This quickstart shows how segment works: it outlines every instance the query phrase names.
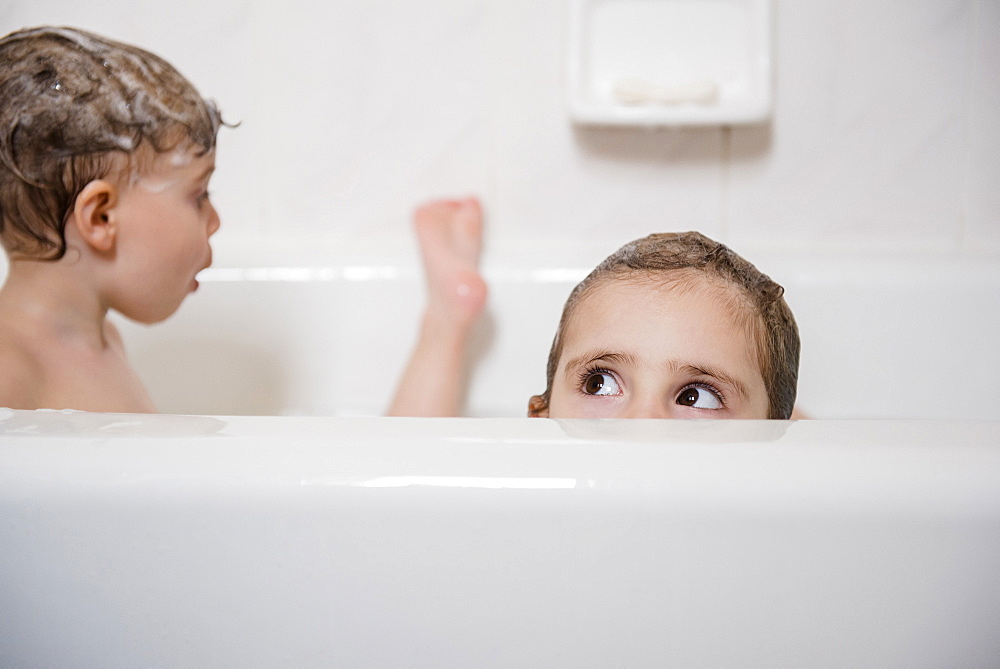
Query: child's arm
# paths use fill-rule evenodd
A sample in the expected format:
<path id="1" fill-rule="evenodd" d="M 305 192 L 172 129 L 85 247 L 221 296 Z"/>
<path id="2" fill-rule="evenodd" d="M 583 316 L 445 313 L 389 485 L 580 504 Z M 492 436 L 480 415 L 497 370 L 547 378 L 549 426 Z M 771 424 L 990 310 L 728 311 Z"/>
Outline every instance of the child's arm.
<path id="1" fill-rule="evenodd" d="M 431 202 L 418 208 L 414 216 L 414 226 L 420 247 L 427 285 L 427 300 L 417 341 L 388 412 L 389 416 L 459 416 L 464 392 L 466 349 L 472 328 L 482 312 L 486 299 L 487 287 L 477 268 L 482 238 L 482 212 L 477 199 L 469 198 L 464 200 L 445 200 Z"/>

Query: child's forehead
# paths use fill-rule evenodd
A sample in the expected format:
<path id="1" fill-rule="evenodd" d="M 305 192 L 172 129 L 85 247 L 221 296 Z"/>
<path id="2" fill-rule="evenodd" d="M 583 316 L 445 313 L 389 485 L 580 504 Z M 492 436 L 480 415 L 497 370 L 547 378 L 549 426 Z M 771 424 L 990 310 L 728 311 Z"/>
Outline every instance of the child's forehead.
<path id="1" fill-rule="evenodd" d="M 602 278 L 588 288 L 577 306 L 578 310 L 590 303 L 593 307 L 628 298 L 630 302 L 643 303 L 653 309 L 668 307 L 692 307 L 688 300 L 682 302 L 675 298 L 691 295 L 695 302 L 730 305 L 740 302 L 740 295 L 736 289 L 719 278 L 695 269 L 681 269 L 666 271 L 646 271 Z"/>
<path id="2" fill-rule="evenodd" d="M 206 151 L 199 146 L 189 142 L 182 142 L 173 148 L 163 151 L 157 151 L 151 147 L 145 146 L 135 152 L 131 161 L 131 168 L 137 178 L 163 177 L 180 178 L 190 175 L 200 174 L 214 169 L 215 161 L 215 149 Z"/>
<path id="3" fill-rule="evenodd" d="M 603 280 L 588 289 L 576 306 L 567 324 L 567 337 L 575 339 L 601 339 L 612 341 L 638 332 L 646 340 L 686 337 L 697 338 L 712 334 L 751 344 L 752 328 L 748 326 L 751 318 L 744 301 L 733 288 L 698 271 L 682 278 L 671 272 L 672 276 L 651 277 L 647 275 Z"/>
<path id="4" fill-rule="evenodd" d="M 163 160 L 169 169 L 180 170 L 194 170 L 201 172 L 210 167 L 214 167 L 215 161 L 215 153 L 214 149 L 207 151 L 196 145 L 191 145 L 163 153 Z"/>
<path id="5" fill-rule="evenodd" d="M 708 278 L 692 282 L 610 280 L 593 287 L 582 299 L 567 324 L 561 363 L 597 352 L 619 354 L 630 358 L 643 367 L 695 365 L 724 370 L 739 378 L 756 379 L 760 376 L 754 333 L 745 309 L 733 303 L 732 289 Z"/>

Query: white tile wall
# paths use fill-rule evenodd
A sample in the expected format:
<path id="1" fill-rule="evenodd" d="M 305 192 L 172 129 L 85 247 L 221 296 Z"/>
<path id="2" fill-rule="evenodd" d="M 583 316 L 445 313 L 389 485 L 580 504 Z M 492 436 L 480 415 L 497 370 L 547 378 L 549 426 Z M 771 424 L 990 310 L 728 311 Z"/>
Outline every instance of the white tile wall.
<path id="1" fill-rule="evenodd" d="M 353 239 L 399 233 L 415 200 L 445 191 L 482 192 L 487 187 L 489 127 L 486 123 L 484 92 L 489 85 L 487 52 L 482 48 L 487 28 L 484 2 L 429 2 L 411 3 L 355 1 L 326 5 L 307 3 L 261 4 L 260 49 L 267 55 L 259 61 L 255 116 L 246 120 L 263 125 L 262 203 L 267 232 L 307 236 L 330 236 Z"/>
<path id="2" fill-rule="evenodd" d="M 915 2 L 781 2 L 777 12 L 777 85 L 775 118 L 766 150 L 751 153 L 747 146 L 759 144 L 759 131 L 735 131 L 730 214 L 733 243 L 737 245 L 764 237 L 806 244 L 913 244 L 953 247 L 959 239 L 958 225 L 962 206 L 964 165 L 970 150 L 967 113 L 971 79 L 967 62 L 975 2 L 922 0 Z"/>
<path id="3" fill-rule="evenodd" d="M 646 130 L 574 127 L 568 120 L 564 90 L 568 0 L 288 0 L 155 1 L 151 0 L 9 0 L 0 6 L 0 32 L 45 23 L 76 25 L 146 46 L 169 59 L 241 126 L 222 131 L 213 195 L 224 221 L 215 244 L 217 267 L 326 266 L 356 263 L 398 268 L 403 279 L 382 288 L 401 291 L 401 311 L 388 329 L 364 296 L 329 297 L 322 287 L 256 284 L 252 294 L 209 285 L 173 320 L 152 330 L 134 328 L 134 348 L 165 351 L 163 361 L 136 351 L 155 387 L 177 372 L 177 358 L 192 355 L 189 372 L 227 373 L 233 394 L 221 399 L 205 385 L 192 389 L 183 408 L 228 412 L 286 410 L 348 411 L 357 392 L 371 408 L 387 396 L 408 346 L 419 304 L 416 258 L 407 220 L 415 202 L 438 195 L 478 193 L 488 209 L 486 271 L 499 282 L 491 312 L 493 352 L 482 356 L 473 388 L 474 411 L 490 414 L 489 389 L 508 382 L 512 365 L 524 365 L 509 389 L 511 399 L 539 390 L 535 371 L 543 362 L 565 285 L 536 288 L 504 280 L 527 268 L 565 268 L 582 272 L 625 241 L 658 229 L 698 229 L 728 241 L 751 259 L 831 253 L 844 264 L 827 263 L 823 281 L 842 287 L 829 294 L 801 288 L 815 300 L 845 300 L 857 286 L 854 269 L 882 253 L 909 267 L 901 276 L 916 277 L 930 257 L 957 271 L 969 256 L 985 267 L 1000 267 L 1000 8 L 996 0 L 775 0 L 775 118 L 759 127 Z M 893 296 L 873 288 L 868 335 L 843 322 L 843 332 L 810 335 L 844 345 L 867 389 L 902 364 L 879 369 L 878 352 L 897 349 L 921 317 L 912 284 L 892 325 L 879 305 Z M 837 370 L 807 342 L 803 386 L 832 415 L 859 414 L 819 377 Z M 337 376 L 360 332 L 372 334 L 389 352 L 372 374 Z M 964 350 L 981 350 L 973 387 L 982 395 L 995 394 L 1000 362 L 988 342 L 971 333 L 959 341 Z M 964 324 L 993 323 L 1000 310 L 989 287 L 981 300 L 958 301 L 948 317 Z M 829 313 L 789 293 L 813 333 Z M 949 343 L 939 332 L 907 353 L 915 359 Z M 922 375 L 916 367 L 905 384 L 940 387 L 945 375 Z M 203 308 L 213 312 L 211 320 L 194 317 Z"/>
<path id="4" fill-rule="evenodd" d="M 533 239 L 539 243 L 564 244 L 567 238 L 586 238 L 608 250 L 654 229 L 702 229 L 708 234 L 719 234 L 722 218 L 722 134 L 720 130 L 629 130 L 575 127 L 568 122 L 564 65 L 569 51 L 567 36 L 568 3 L 519 0 L 503 4 L 504 20 L 499 25 L 505 29 L 496 53 L 501 63 L 496 82 L 496 136 L 497 148 L 495 204 L 501 220 L 493 234 L 500 239 Z"/>
<path id="5" fill-rule="evenodd" d="M 1000 247 L 1000 205 L 994 184 L 1000 171 L 999 73 L 1000 9 L 992 0 L 775 1 L 776 111 L 770 126 L 733 129 L 647 130 L 576 127 L 567 122 L 564 78 L 569 7 L 564 0 L 291 1 L 229 0 L 214 3 L 99 0 L 83 5 L 65 0 L 13 0 L 0 9 L 0 31 L 38 23 L 75 24 L 147 46 L 172 60 L 241 127 L 223 131 L 214 194 L 225 219 L 219 246 L 256 234 L 331 242 L 332 253 L 406 235 L 408 212 L 415 201 L 441 193 L 480 193 L 491 214 L 490 240 L 498 245 L 563 244 L 568 237 L 588 239 L 603 250 L 655 228 L 697 228 L 740 244 L 774 243 L 806 246 L 857 243 Z"/>

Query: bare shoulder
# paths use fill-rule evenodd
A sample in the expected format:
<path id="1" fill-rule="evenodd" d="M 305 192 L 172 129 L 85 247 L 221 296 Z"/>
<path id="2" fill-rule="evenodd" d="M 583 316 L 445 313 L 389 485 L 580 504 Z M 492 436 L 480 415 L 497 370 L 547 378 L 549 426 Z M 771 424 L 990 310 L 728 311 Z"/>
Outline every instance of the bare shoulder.
<path id="1" fill-rule="evenodd" d="M 42 376 L 42 365 L 36 357 L 14 332 L 0 324 L 0 406 L 10 408 L 35 408 L 40 390 L 40 380 Z"/>

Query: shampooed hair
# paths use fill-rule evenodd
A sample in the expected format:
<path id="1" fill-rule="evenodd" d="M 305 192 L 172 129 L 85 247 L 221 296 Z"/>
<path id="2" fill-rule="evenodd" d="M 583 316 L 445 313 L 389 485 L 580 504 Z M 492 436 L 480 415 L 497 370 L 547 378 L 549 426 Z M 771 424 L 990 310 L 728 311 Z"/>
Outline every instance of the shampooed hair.
<path id="1" fill-rule="evenodd" d="M 143 146 L 157 154 L 190 144 L 205 153 L 214 148 L 221 119 L 215 104 L 200 97 L 196 89 L 165 60 L 145 50 L 73 28 L 42 27 L 17 31 L 0 39 L 0 240 L 6 250 L 50 260 L 60 259 L 66 252 L 65 225 L 79 192 L 91 181 L 106 177 L 134 162 L 135 155 Z"/>
<path id="2" fill-rule="evenodd" d="M 656 281 L 671 281 L 681 286 L 693 276 L 703 276 L 724 288 L 731 299 L 727 301 L 734 318 L 744 327 L 755 346 L 756 361 L 769 397 L 769 418 L 788 419 L 791 415 L 796 397 L 800 344 L 797 326 L 791 311 L 783 297 L 783 288 L 726 246 L 696 232 L 653 234 L 626 244 L 599 264 L 589 275 L 574 288 L 567 300 L 551 347 L 546 369 L 547 385 L 545 392 L 533 399 L 533 411 L 544 410 L 549 406 L 554 379 L 563 349 L 563 338 L 571 317 L 582 300 L 599 285 L 611 280 Z"/>

